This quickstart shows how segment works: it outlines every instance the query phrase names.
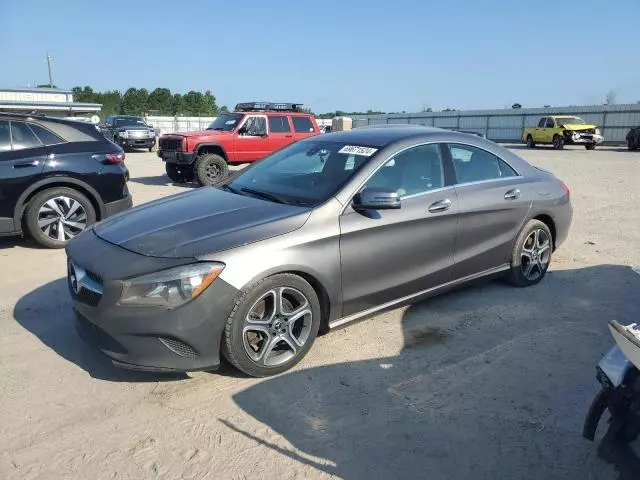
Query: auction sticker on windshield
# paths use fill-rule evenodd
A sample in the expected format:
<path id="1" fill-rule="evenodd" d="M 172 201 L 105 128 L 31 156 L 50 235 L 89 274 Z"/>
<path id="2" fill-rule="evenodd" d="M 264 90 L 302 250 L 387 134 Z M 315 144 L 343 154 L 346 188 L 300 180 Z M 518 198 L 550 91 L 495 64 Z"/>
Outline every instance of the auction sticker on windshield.
<path id="1" fill-rule="evenodd" d="M 346 145 L 340 149 L 338 153 L 359 155 L 368 157 L 374 154 L 377 150 L 376 148 L 357 146 Z"/>

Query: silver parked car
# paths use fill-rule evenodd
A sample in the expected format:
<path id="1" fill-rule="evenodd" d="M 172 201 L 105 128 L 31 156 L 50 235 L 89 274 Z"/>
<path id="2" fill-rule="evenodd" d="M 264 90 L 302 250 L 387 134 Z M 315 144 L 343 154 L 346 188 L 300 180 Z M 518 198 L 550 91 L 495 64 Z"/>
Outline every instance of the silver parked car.
<path id="1" fill-rule="evenodd" d="M 319 331 L 332 329 L 388 309 L 428 297 L 477 279 L 503 276 L 515 286 L 531 286 L 545 277 L 553 252 L 567 237 L 572 215 L 568 188 L 552 174 L 534 167 L 499 145 L 476 136 L 426 127 L 393 126 L 332 133 L 299 141 L 251 165 L 220 188 L 209 187 L 151 202 L 105 221 L 75 238 L 68 246 L 68 278 L 79 330 L 118 366 L 151 370 L 181 370 L 216 369 L 221 353 L 238 368 L 252 376 L 272 375 L 289 369 L 305 356 Z"/>

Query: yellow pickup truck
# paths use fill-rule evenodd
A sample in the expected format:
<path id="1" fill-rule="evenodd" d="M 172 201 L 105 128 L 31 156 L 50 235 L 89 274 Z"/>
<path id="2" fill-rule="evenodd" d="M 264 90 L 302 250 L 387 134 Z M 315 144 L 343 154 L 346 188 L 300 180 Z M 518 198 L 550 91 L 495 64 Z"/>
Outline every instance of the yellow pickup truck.
<path id="1" fill-rule="evenodd" d="M 533 148 L 538 144 L 552 144 L 554 149 L 562 149 L 566 145 L 584 145 L 587 150 L 593 150 L 598 144 L 602 143 L 604 139 L 599 128 L 595 125 L 586 124 L 584 120 L 579 117 L 571 116 L 548 116 L 540 119 L 537 127 L 524 128 L 522 137 L 528 148 Z"/>

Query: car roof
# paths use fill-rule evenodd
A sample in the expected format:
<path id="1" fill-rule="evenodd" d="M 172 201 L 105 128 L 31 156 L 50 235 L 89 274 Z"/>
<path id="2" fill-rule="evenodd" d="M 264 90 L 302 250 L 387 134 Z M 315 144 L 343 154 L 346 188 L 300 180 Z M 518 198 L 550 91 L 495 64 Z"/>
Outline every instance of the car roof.
<path id="1" fill-rule="evenodd" d="M 227 113 L 238 114 L 258 114 L 268 116 L 281 116 L 285 115 L 298 116 L 306 116 L 310 117 L 314 115 L 306 112 L 284 111 L 258 110 L 245 110 L 235 111 L 228 112 L 223 112 L 218 115 Z"/>
<path id="2" fill-rule="evenodd" d="M 322 135 L 322 140 L 349 143 L 353 143 L 357 145 L 368 145 L 378 147 L 382 147 L 398 141 L 409 139 L 415 137 L 420 137 L 443 133 L 449 131 L 443 129 L 418 125 L 402 125 L 387 124 L 383 125 L 379 125 L 360 127 L 350 130 L 333 132 Z M 309 137 L 310 141 L 316 137 Z"/>
<path id="3" fill-rule="evenodd" d="M 9 113 L 0 112 L 0 120 L 17 120 L 36 123 L 50 130 L 63 139 L 70 142 L 77 141 L 92 141 L 101 140 L 105 137 L 98 130 L 94 124 L 88 122 L 78 121 L 77 119 L 61 117 L 52 117 L 39 114 Z"/>

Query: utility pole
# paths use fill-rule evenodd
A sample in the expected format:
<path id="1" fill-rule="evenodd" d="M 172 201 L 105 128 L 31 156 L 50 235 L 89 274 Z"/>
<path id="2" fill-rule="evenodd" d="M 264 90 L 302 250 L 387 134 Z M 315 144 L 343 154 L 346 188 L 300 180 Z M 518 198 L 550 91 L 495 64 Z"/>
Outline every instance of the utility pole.
<path id="1" fill-rule="evenodd" d="M 47 52 L 46 61 L 47 61 L 49 80 L 49 84 L 50 88 L 53 88 L 52 74 L 51 65 L 52 60 L 53 60 L 50 54 L 48 53 Z"/>

